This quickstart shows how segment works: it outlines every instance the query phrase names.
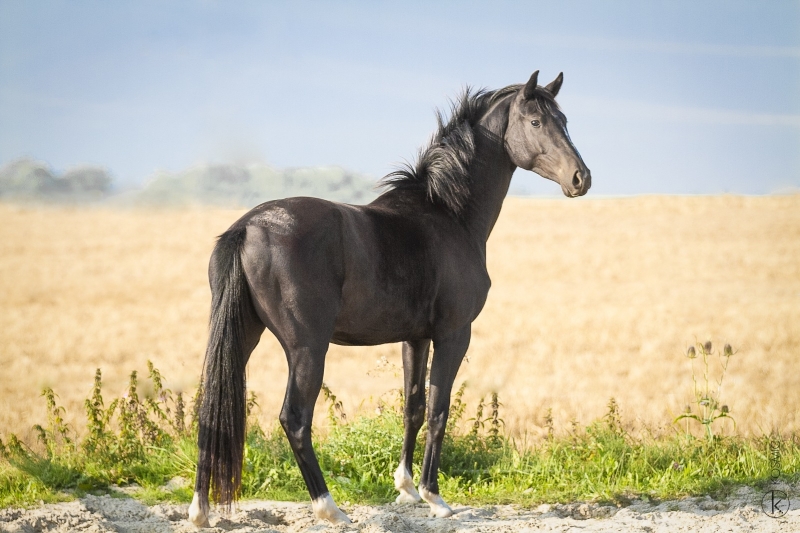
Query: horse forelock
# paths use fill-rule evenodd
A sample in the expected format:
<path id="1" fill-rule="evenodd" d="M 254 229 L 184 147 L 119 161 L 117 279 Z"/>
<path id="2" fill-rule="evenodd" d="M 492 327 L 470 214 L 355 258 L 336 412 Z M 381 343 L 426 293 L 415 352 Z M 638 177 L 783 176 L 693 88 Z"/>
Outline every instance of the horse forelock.
<path id="1" fill-rule="evenodd" d="M 539 112 L 558 117 L 563 117 L 563 112 L 555 99 L 549 91 L 542 87 L 538 87 L 535 93 L 535 97 L 527 101 Z"/>

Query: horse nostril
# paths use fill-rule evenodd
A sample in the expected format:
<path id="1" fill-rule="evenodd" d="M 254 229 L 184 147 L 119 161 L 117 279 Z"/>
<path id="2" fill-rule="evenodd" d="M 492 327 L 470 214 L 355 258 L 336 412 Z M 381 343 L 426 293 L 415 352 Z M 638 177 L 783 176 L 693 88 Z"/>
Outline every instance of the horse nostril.
<path id="1" fill-rule="evenodd" d="M 582 185 L 583 181 L 580 171 L 576 171 L 573 177 L 572 182 L 573 187 L 577 189 L 580 189 L 581 185 Z"/>

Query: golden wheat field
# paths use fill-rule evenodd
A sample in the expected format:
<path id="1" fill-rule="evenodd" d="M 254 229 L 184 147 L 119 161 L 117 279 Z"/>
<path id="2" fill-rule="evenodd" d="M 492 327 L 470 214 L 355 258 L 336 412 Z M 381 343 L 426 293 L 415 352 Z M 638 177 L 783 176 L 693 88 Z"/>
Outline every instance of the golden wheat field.
<path id="1" fill-rule="evenodd" d="M 478 396 L 499 390 L 502 416 L 510 433 L 534 438 L 542 433 L 546 410 L 551 407 L 557 429 L 568 429 L 572 420 L 588 423 L 604 414 L 609 397 L 618 399 L 624 418 L 634 426 L 662 432 L 693 398 L 690 361 L 683 355 L 690 344 L 711 339 L 718 350 L 727 341 L 736 349 L 720 393 L 743 433 L 800 430 L 800 246 L 800 195 L 764 197 L 648 197 L 585 199 L 508 199 L 489 243 L 488 262 L 493 284 L 486 307 L 474 325 L 472 345 L 455 385 L 468 380 L 467 397 L 473 410 Z M 67 409 L 67 419 L 80 432 L 84 399 L 89 395 L 95 368 L 102 368 L 106 394 L 121 395 L 132 369 L 145 376 L 148 359 L 165 375 L 171 389 L 190 392 L 198 382 L 204 349 L 210 295 L 206 279 L 207 261 L 215 238 L 244 211 L 220 210 L 121 210 L 15 206 L 0 206 L 0 437 L 12 432 L 31 438 L 30 425 L 47 421 L 41 388 L 52 386 Z M 347 415 L 375 410 L 381 401 L 393 401 L 401 384 L 399 345 L 364 348 L 331 346 L 324 380 L 344 404 Z M 284 358 L 276 341 L 267 332 L 248 364 L 248 388 L 258 394 L 260 419 L 270 427 L 277 416 L 287 372 Z"/>

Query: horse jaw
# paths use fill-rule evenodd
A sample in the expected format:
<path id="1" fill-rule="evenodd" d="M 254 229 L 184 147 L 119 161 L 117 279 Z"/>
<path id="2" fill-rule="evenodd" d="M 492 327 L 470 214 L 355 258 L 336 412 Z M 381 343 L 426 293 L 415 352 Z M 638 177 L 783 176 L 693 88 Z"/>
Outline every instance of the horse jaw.
<path id="1" fill-rule="evenodd" d="M 439 494 L 432 493 L 420 485 L 419 492 L 421 496 L 430 506 L 430 516 L 438 518 L 445 518 L 453 515 L 453 511 L 444 501 Z"/>
<path id="2" fill-rule="evenodd" d="M 208 519 L 208 508 L 207 503 L 204 510 L 200 502 L 200 496 L 198 492 L 195 491 L 192 502 L 189 508 L 188 515 L 189 520 L 196 526 L 200 528 L 205 528 L 210 527 Z"/>
<path id="3" fill-rule="evenodd" d="M 421 497 L 414 486 L 413 479 L 404 464 L 401 463 L 394 474 L 394 479 L 395 487 L 400 493 L 396 499 L 396 503 L 416 503 L 421 501 Z"/>
<path id="4" fill-rule="evenodd" d="M 340 510 L 329 493 L 326 494 L 312 501 L 312 508 L 316 517 L 322 520 L 326 520 L 333 524 L 348 524 L 353 522 Z"/>

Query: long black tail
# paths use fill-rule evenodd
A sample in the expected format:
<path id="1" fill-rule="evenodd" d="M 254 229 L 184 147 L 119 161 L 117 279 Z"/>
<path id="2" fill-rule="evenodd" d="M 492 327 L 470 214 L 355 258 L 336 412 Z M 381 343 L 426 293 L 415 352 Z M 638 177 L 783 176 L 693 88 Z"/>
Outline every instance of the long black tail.
<path id="1" fill-rule="evenodd" d="M 199 413 L 199 432 L 198 439 L 199 455 L 195 487 L 205 508 L 210 487 L 215 501 L 228 507 L 238 495 L 240 489 L 245 436 L 246 410 L 245 366 L 246 362 L 244 319 L 250 296 L 242 265 L 241 254 L 247 229 L 242 227 L 229 230 L 220 236 L 213 252 L 210 265 L 212 298 L 209 337 L 204 365 L 202 404 Z"/>

